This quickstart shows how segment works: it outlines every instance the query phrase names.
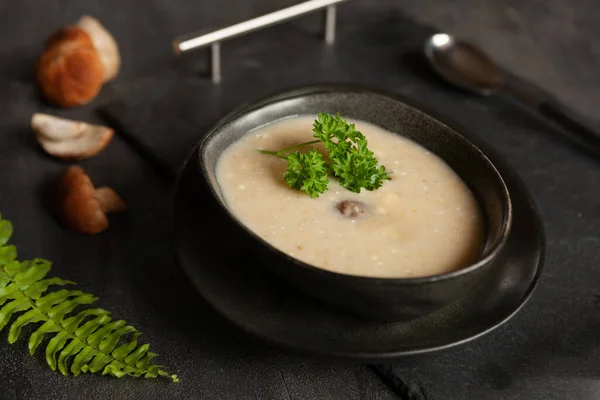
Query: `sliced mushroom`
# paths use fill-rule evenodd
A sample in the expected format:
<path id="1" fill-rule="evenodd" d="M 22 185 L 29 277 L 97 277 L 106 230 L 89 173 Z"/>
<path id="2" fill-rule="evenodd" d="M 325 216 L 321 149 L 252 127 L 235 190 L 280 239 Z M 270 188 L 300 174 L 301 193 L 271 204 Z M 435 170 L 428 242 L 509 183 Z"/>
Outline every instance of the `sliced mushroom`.
<path id="1" fill-rule="evenodd" d="M 121 59 L 117 43 L 113 36 L 106 30 L 98 20 L 90 16 L 85 15 L 77 22 L 77 26 L 85 31 L 90 37 L 100 57 L 100 60 L 104 68 L 103 81 L 104 82 L 110 81 L 116 77 L 120 69 Z"/>
<path id="2" fill-rule="evenodd" d="M 70 120 L 49 115 L 36 113 L 32 116 L 31 125 L 39 143 L 46 152 L 55 157 L 67 160 L 79 160 L 88 158 L 97 154 L 107 146 L 113 137 L 114 131 L 107 127 L 85 123 L 85 122 Z"/>
<path id="3" fill-rule="evenodd" d="M 95 189 L 93 183 L 83 169 L 76 165 L 67 169 L 60 180 L 57 189 L 57 198 L 59 214 L 63 223 L 69 228 L 81 233 L 90 234 L 96 234 L 104 231 L 110 226 L 106 213 L 121 212 L 126 209 L 125 203 L 115 191 L 107 187 Z"/>

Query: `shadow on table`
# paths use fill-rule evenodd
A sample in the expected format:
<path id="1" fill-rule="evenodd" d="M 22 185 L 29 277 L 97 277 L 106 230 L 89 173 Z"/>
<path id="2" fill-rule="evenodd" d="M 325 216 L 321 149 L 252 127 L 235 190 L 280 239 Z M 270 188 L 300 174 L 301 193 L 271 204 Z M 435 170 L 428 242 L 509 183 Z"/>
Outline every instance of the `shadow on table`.
<path id="1" fill-rule="evenodd" d="M 4 54 L 0 55 L 0 76 L 6 81 L 16 81 L 24 83 L 29 83 L 34 82 L 35 76 L 35 69 L 37 58 L 39 55 L 32 52 L 25 52 L 12 52 L 9 54 Z"/>

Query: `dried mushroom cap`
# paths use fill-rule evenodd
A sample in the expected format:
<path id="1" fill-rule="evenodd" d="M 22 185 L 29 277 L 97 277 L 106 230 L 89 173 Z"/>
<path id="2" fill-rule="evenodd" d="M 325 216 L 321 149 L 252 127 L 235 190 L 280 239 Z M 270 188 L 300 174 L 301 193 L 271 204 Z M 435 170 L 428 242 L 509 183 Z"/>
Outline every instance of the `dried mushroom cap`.
<path id="1" fill-rule="evenodd" d="M 45 114 L 36 113 L 32 116 L 31 125 L 36 135 L 37 140 L 44 150 L 52 156 L 67 160 L 79 160 L 91 157 L 97 154 L 107 146 L 113 137 L 114 131 L 110 128 L 98 125 L 89 124 L 84 122 L 65 119 Z"/>
<path id="2" fill-rule="evenodd" d="M 103 78 L 103 82 L 109 81 L 115 78 L 120 70 L 121 60 L 117 43 L 113 36 L 106 30 L 98 20 L 90 16 L 85 15 L 77 22 L 77 26 L 84 30 L 90 37 L 100 57 L 104 69 Z"/>
<path id="3" fill-rule="evenodd" d="M 46 44 L 45 50 L 38 61 L 36 72 L 36 78 L 41 91 L 48 100 L 62 107 L 72 107 L 84 104 L 92 100 L 99 92 L 103 83 L 104 69 L 100 56 L 88 34 L 81 28 L 73 26 L 63 28 L 51 35 Z"/>
<path id="4" fill-rule="evenodd" d="M 57 197 L 59 213 L 61 219 L 66 226 L 81 233 L 90 234 L 96 234 L 105 231 L 109 226 L 109 222 L 106 214 L 110 212 L 120 212 L 125 210 L 126 206 L 124 202 L 114 190 L 106 187 L 95 189 L 93 183 L 83 169 L 77 166 L 74 166 L 67 169 L 60 180 L 57 189 Z"/>

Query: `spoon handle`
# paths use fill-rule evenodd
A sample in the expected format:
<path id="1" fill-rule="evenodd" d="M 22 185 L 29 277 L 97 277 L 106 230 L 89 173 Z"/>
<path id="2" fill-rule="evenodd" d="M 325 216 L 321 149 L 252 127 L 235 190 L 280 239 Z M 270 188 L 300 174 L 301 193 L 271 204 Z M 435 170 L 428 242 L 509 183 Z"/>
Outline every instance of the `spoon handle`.
<path id="1" fill-rule="evenodd" d="M 581 115 L 567 106 L 561 103 L 548 93 L 527 83 L 527 84 L 514 77 L 509 77 L 506 82 L 505 90 L 525 104 L 536 109 L 541 116 L 559 126 L 566 133 L 568 137 L 576 142 L 581 146 L 600 157 L 600 128 L 589 121 L 586 117 Z"/>
<path id="2" fill-rule="evenodd" d="M 566 106 L 553 99 L 542 102 L 539 108 L 541 114 L 564 129 L 571 137 L 579 142 L 583 146 L 597 155 L 600 155 L 600 132 L 589 123 L 584 122 L 585 117 L 580 115 Z"/>

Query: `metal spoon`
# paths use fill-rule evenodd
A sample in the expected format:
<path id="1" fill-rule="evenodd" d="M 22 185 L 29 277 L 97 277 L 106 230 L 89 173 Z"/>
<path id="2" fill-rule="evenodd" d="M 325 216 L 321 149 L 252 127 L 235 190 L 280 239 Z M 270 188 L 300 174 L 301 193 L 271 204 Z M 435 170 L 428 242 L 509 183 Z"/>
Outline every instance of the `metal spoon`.
<path id="1" fill-rule="evenodd" d="M 501 70 L 495 62 L 484 53 L 470 44 L 457 40 L 445 33 L 438 33 L 429 38 L 425 45 L 425 54 L 433 69 L 445 80 L 461 88 L 474 93 L 487 96 L 503 92 L 510 95 L 536 111 L 542 116 L 563 128 L 570 137 L 588 150 L 600 156 L 600 131 L 590 123 L 585 118 L 558 101 L 548 93 Z"/>

